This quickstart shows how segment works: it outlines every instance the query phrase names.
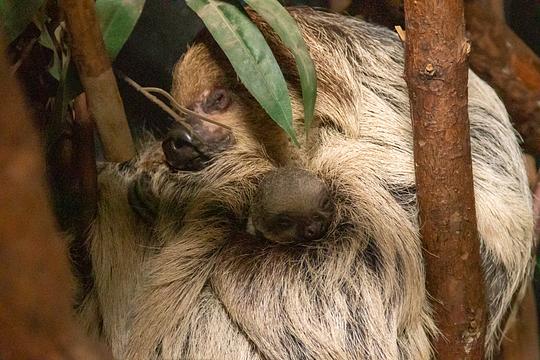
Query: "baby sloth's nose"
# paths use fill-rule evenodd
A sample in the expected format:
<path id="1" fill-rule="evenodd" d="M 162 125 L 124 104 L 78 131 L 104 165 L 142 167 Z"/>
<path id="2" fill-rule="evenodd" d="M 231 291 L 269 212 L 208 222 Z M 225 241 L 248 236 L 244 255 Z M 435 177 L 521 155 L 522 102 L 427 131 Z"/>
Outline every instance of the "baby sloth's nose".
<path id="1" fill-rule="evenodd" d="M 325 233 L 327 228 L 326 224 L 321 221 L 314 220 L 305 226 L 304 231 L 304 239 L 309 240 L 317 240 L 323 237 Z"/>

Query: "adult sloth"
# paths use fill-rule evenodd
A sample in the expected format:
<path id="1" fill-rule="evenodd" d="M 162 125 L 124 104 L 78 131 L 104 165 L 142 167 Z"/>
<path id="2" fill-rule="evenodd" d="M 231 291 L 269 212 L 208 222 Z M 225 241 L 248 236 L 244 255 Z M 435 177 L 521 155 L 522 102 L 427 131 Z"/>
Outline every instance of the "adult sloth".
<path id="1" fill-rule="evenodd" d="M 360 20 L 303 8 L 289 10 L 300 28 L 316 66 L 319 86 L 315 127 L 299 151 L 294 149 L 242 86 L 224 56 L 209 36 L 201 36 L 176 66 L 173 95 L 182 104 L 233 127 L 232 135 L 194 118 L 188 119 L 196 134 L 211 147 L 192 141 L 181 132 L 166 140 L 162 148 L 151 146 L 130 166 L 106 168 L 100 175 L 102 194 L 100 212 L 90 248 L 96 284 L 81 306 L 82 318 L 94 329 L 101 322 L 101 334 L 110 342 L 119 359 L 429 359 L 432 354 L 428 338 L 436 332 L 426 293 L 416 207 L 411 123 L 407 88 L 403 78 L 403 47 L 395 33 Z M 469 114 L 477 215 L 489 308 L 486 344 L 488 357 L 497 352 L 507 315 L 531 272 L 533 240 L 531 201 L 518 143 L 504 107 L 491 88 L 470 71 L 469 76 Z M 311 171 L 324 181 L 334 204 L 333 220 L 323 238 L 311 243 L 275 243 L 246 234 L 243 230 L 259 180 L 276 165 L 292 165 Z M 297 74 L 292 56 L 259 18 L 254 17 L 275 52 L 289 85 L 297 131 L 302 132 L 302 108 Z M 125 188 L 135 180 L 135 197 L 155 212 L 151 227 L 135 216 L 127 204 Z M 201 170 L 196 172 L 174 172 L 171 167 Z"/>

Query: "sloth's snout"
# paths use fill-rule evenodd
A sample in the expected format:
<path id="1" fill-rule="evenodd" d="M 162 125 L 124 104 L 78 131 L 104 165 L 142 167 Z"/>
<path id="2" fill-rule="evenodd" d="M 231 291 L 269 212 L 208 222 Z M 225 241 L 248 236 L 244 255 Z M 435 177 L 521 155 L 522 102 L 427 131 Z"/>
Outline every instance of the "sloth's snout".
<path id="1" fill-rule="evenodd" d="M 195 171 L 203 169 L 205 164 L 210 158 L 207 152 L 205 145 L 200 142 L 196 137 L 191 135 L 188 131 L 181 127 L 176 127 L 169 132 L 162 144 L 163 153 L 168 164 L 176 170 L 191 171 Z"/>
<path id="2" fill-rule="evenodd" d="M 327 225 L 321 221 L 312 221 L 304 227 L 303 238 L 306 240 L 317 240 L 322 238 L 325 234 L 327 230 Z"/>

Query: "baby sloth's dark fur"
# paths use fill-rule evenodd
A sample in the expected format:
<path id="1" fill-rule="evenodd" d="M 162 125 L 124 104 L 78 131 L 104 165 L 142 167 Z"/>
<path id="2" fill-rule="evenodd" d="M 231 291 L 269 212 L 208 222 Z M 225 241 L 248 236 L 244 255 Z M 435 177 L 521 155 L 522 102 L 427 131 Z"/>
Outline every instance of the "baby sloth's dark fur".
<path id="1" fill-rule="evenodd" d="M 129 167 L 108 166 L 99 174 L 101 193 L 99 213 L 90 245 L 95 285 L 80 307 L 81 319 L 95 335 L 107 339 L 118 359 L 347 359 L 418 360 L 431 358 L 430 336 L 437 334 L 424 285 L 424 273 L 416 210 L 411 122 L 406 85 L 403 79 L 403 48 L 395 33 L 355 19 L 306 9 L 292 9 L 291 13 L 298 23 L 316 65 L 319 89 L 316 107 L 316 126 L 298 151 L 289 146 L 285 137 L 240 85 L 229 64 L 210 39 L 204 38 L 192 46 L 176 68 L 173 94 L 180 103 L 206 113 L 232 126 L 235 141 L 198 172 L 174 172 L 165 159 L 160 144 L 149 145 Z M 530 275 L 533 243 L 531 200 L 518 144 L 505 109 L 492 89 L 471 72 L 469 76 L 469 111 L 478 226 L 490 313 L 486 341 L 488 357 L 497 351 L 508 313 Z M 279 163 L 308 170 L 324 182 L 334 206 L 332 220 L 324 237 L 305 246 L 277 244 L 243 232 L 260 180 Z M 289 83 L 297 132 L 302 132 L 302 102 L 293 58 L 264 23 L 256 19 L 276 54 Z M 143 174 L 149 178 L 148 186 L 159 203 L 151 227 L 128 206 L 126 188 Z M 217 89 L 225 90 L 230 98 L 213 108 L 203 106 Z M 173 162 L 183 165 L 184 155 Z M 201 134 L 212 134 L 203 125 Z"/>

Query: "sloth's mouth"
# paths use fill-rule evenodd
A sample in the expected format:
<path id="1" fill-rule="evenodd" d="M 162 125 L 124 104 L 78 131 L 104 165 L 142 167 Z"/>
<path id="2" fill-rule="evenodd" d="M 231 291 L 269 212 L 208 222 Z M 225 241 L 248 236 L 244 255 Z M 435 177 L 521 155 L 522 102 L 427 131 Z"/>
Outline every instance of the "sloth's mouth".
<path id="1" fill-rule="evenodd" d="M 146 174 L 137 177 L 129 186 L 127 192 L 128 202 L 133 211 L 144 221 L 149 224 L 153 224 L 157 216 L 159 201 L 153 194 L 151 189 L 150 176 Z"/>

